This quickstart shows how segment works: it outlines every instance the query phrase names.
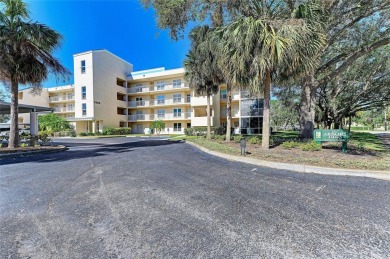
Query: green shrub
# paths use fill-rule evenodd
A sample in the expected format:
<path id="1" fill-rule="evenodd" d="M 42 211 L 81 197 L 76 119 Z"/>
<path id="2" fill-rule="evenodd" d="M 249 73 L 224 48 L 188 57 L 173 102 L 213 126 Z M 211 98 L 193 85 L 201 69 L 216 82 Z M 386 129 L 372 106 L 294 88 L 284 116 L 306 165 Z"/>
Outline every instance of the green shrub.
<path id="1" fill-rule="evenodd" d="M 310 142 L 305 143 L 301 145 L 301 149 L 304 151 L 320 151 L 322 147 L 321 144 L 318 143 L 314 141 L 310 141 Z"/>
<path id="2" fill-rule="evenodd" d="M 52 141 L 48 134 L 44 133 L 45 134 L 39 134 L 38 136 L 38 140 L 42 141 L 41 142 L 41 145 L 45 145 Z"/>
<path id="3" fill-rule="evenodd" d="M 286 141 L 288 142 L 283 142 L 281 145 L 282 148 L 289 149 L 296 148 L 300 146 L 300 143 L 299 142 L 291 141 Z"/>
<path id="4" fill-rule="evenodd" d="M 244 137 L 240 135 L 234 135 L 233 137 L 232 135 L 232 140 L 234 140 L 236 142 L 240 142 L 240 140 Z"/>
<path id="5" fill-rule="evenodd" d="M 131 134 L 131 129 L 130 127 L 114 128 L 110 128 L 108 127 L 103 129 L 103 135 L 122 135 Z"/>
<path id="6" fill-rule="evenodd" d="M 84 132 L 80 133 L 80 136 L 88 136 L 88 133 Z"/>
<path id="7" fill-rule="evenodd" d="M 22 143 L 21 142 L 20 147 L 24 148 L 30 146 L 26 143 Z"/>
<path id="8" fill-rule="evenodd" d="M 249 144 L 261 144 L 262 142 L 259 136 L 253 136 L 249 138 L 248 141 Z"/>
<path id="9" fill-rule="evenodd" d="M 194 129 L 192 128 L 185 128 L 184 131 L 185 135 L 188 136 L 193 136 L 194 134 Z"/>
<path id="10" fill-rule="evenodd" d="M 213 139 L 220 140 L 226 140 L 226 136 L 224 135 L 218 135 L 214 134 L 211 136 L 215 138 Z"/>
<path id="11" fill-rule="evenodd" d="M 87 136 L 95 136 L 95 133 L 89 132 L 88 131 Z"/>
<path id="12" fill-rule="evenodd" d="M 226 134 L 226 129 L 223 127 L 218 127 L 214 129 L 214 134 L 218 135 L 222 135 Z"/>

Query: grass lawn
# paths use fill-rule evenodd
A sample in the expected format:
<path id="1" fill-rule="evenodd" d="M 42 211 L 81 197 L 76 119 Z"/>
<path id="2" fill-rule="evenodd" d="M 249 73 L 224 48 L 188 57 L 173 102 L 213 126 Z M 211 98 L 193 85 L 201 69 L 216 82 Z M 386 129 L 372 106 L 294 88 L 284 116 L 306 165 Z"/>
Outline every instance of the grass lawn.
<path id="1" fill-rule="evenodd" d="M 262 149 L 260 144 L 251 144 L 247 141 L 247 146 L 248 156 L 262 160 L 290 163 L 303 164 L 318 166 L 340 168 L 358 169 L 375 170 L 390 171 L 390 152 L 374 134 L 359 132 L 352 132 L 350 141 L 348 144 L 348 153 L 345 154 L 341 152 L 341 143 L 325 143 L 320 151 L 303 151 L 298 148 L 285 149 L 281 146 L 279 142 L 294 140 L 298 138 L 298 132 L 290 131 L 285 132 L 276 132 L 272 135 L 274 139 L 278 139 L 278 143 L 267 151 Z M 184 139 L 193 142 L 209 149 L 223 153 L 235 155 L 240 155 L 239 143 L 234 141 L 228 142 L 220 140 L 207 140 L 202 137 L 177 136 L 171 139 Z"/>

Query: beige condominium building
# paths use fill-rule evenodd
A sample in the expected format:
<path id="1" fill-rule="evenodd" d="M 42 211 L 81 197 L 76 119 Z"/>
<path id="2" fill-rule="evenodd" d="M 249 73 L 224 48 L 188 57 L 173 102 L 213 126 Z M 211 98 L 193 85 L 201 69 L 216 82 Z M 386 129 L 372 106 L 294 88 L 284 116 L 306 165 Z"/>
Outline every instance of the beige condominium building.
<path id="1" fill-rule="evenodd" d="M 161 68 L 139 71 L 133 71 L 133 65 L 106 50 L 97 50 L 74 54 L 74 84 L 70 85 L 44 88 L 38 93 L 33 93 L 30 88 L 19 91 L 19 103 L 55 108 L 53 112 L 67 119 L 75 129 L 78 134 L 82 132 L 101 132 L 104 127 L 132 127 L 132 133 L 150 133 L 150 123 L 155 120 L 163 120 L 166 128 L 160 133 L 183 134 L 185 128 L 207 125 L 207 102 L 206 97 L 196 95 L 190 88 L 184 77 L 185 72 L 183 68 L 167 70 Z M 252 98 L 245 92 L 234 91 L 232 97 L 232 126 L 236 133 L 253 134 L 259 133 L 262 119 L 262 100 Z M 226 126 L 226 104 L 227 98 L 226 87 L 221 86 L 219 94 L 214 95 L 211 100 L 211 126 Z M 20 123 L 29 123 L 29 115 L 21 114 L 19 119 Z"/>

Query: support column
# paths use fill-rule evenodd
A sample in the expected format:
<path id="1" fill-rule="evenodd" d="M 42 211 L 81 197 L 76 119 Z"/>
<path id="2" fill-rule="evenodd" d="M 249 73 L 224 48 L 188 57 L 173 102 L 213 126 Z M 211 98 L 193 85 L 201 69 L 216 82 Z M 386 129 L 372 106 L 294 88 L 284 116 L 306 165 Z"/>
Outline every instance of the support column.
<path id="1" fill-rule="evenodd" d="M 30 133 L 32 136 L 31 141 L 30 139 L 30 144 L 31 146 L 35 146 L 35 144 L 37 144 L 35 140 L 38 135 L 38 114 L 35 110 L 32 112 L 30 112 Z"/>

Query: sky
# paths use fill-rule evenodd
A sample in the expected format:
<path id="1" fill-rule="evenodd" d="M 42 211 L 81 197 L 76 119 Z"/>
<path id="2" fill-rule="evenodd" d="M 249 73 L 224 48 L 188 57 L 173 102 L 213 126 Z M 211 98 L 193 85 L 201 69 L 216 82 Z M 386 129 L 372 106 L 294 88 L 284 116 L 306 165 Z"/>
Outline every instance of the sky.
<path id="1" fill-rule="evenodd" d="M 73 54 L 90 50 L 105 49 L 109 51 L 134 65 L 134 71 L 162 67 L 169 69 L 182 67 L 184 58 L 187 53 L 190 43 L 187 37 L 176 42 L 170 39 L 168 31 L 163 31 L 157 28 L 153 9 L 145 10 L 138 0 L 35 0 L 27 0 L 32 21 L 43 23 L 62 34 L 64 38 L 61 47 L 53 54 L 66 67 L 73 73 Z M 49 87 L 73 83 L 73 75 L 68 82 L 58 82 L 53 76 L 48 80 L 42 83 L 44 87 Z"/>

